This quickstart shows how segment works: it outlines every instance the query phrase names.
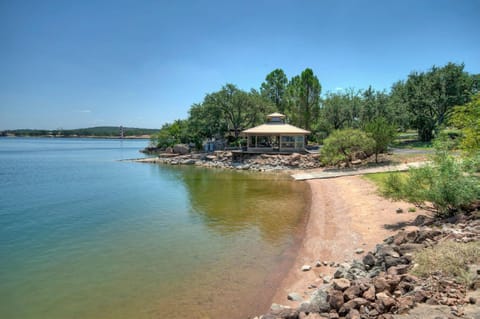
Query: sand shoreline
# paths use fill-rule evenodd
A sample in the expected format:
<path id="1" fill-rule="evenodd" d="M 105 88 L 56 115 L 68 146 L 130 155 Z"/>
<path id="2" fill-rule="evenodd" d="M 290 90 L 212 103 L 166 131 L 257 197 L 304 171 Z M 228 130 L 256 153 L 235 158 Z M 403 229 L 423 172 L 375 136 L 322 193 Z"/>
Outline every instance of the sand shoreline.
<path id="1" fill-rule="evenodd" d="M 280 284 L 272 299 L 272 303 L 295 307 L 301 303 L 287 300 L 287 295 L 292 292 L 299 293 L 306 301 L 313 289 L 309 289 L 310 285 L 320 286 L 323 282 L 322 276 L 332 275 L 335 267 L 314 267 L 317 261 L 323 261 L 339 263 L 359 258 L 364 255 L 355 253 L 356 249 L 361 248 L 366 252 L 374 249 L 376 244 L 381 243 L 383 239 L 395 233 L 400 228 L 420 214 L 429 214 L 428 212 L 417 209 L 413 214 L 406 211 L 414 205 L 403 202 L 393 202 L 378 195 L 376 185 L 358 176 L 350 176 L 340 178 L 320 180 L 311 180 L 307 181 L 310 188 L 310 208 L 306 215 L 307 220 L 304 227 L 303 238 L 298 248 L 297 254 L 291 268 Z M 311 265 L 313 270 L 305 272 L 301 271 L 302 265 Z M 396 212 L 399 207 L 405 212 L 400 215 Z"/>

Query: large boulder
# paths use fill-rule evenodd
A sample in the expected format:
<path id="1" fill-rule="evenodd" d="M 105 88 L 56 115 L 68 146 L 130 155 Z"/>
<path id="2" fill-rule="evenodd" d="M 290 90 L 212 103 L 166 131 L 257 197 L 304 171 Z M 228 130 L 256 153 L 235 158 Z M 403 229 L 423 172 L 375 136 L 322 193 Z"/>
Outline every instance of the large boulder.
<path id="1" fill-rule="evenodd" d="M 188 154 L 190 151 L 189 146 L 185 144 L 175 144 L 173 148 L 173 152 L 177 154 L 183 154 L 181 155 Z"/>

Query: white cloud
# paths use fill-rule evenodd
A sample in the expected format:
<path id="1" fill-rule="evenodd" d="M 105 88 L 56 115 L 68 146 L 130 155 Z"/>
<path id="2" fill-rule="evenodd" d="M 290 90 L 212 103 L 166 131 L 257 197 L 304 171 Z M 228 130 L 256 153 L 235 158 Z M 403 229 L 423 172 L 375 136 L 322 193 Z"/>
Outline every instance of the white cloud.
<path id="1" fill-rule="evenodd" d="M 84 110 L 79 110 L 76 112 L 83 113 L 90 113 L 93 111 L 86 109 Z"/>
<path id="2" fill-rule="evenodd" d="M 336 87 L 335 89 L 336 91 L 340 91 L 345 90 L 341 87 Z"/>

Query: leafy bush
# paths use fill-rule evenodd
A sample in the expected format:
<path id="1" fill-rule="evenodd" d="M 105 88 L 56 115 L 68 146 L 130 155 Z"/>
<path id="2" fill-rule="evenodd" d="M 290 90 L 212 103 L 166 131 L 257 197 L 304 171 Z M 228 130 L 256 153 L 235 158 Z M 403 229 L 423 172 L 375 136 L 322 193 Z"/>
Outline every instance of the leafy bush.
<path id="1" fill-rule="evenodd" d="M 439 216 L 449 216 L 453 214 L 464 206 L 469 204 L 480 197 L 480 187 L 478 179 L 473 173 L 470 166 L 452 155 L 449 150 L 449 145 L 444 140 L 436 143 L 436 153 L 432 159 L 432 163 L 419 168 L 410 169 L 405 178 L 400 179 L 398 175 L 393 174 L 388 177 L 385 183 L 384 194 L 396 200 L 404 199 L 412 203 L 419 205 L 428 202 L 432 204 L 436 210 Z"/>
<path id="2" fill-rule="evenodd" d="M 365 126 L 365 130 L 368 134 L 374 141 L 374 146 L 373 150 L 375 153 L 375 162 L 378 163 L 378 154 L 386 151 L 389 144 L 393 142 L 396 136 L 396 130 L 394 126 L 388 123 L 385 119 L 380 117 L 375 119 L 369 123 Z"/>
<path id="3" fill-rule="evenodd" d="M 347 129 L 335 131 L 324 141 L 324 145 L 321 151 L 322 157 L 322 161 L 326 164 L 336 165 L 342 162 L 346 163 L 346 166 L 349 167 L 356 154 L 362 152 L 368 155 L 370 155 L 373 149 L 375 143 L 373 139 L 367 136 L 365 132 L 357 129 Z"/>
<path id="4" fill-rule="evenodd" d="M 468 155 L 478 154 L 480 150 L 480 93 L 473 97 L 471 102 L 464 105 L 455 107 L 451 119 L 451 123 L 461 130 L 462 135 L 460 146 Z"/>

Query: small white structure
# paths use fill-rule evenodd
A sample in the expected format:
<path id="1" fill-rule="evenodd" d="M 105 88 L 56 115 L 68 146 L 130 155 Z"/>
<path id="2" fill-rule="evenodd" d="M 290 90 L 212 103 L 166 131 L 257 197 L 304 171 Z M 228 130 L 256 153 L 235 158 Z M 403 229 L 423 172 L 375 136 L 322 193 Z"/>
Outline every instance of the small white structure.
<path id="1" fill-rule="evenodd" d="M 247 137 L 247 152 L 264 152 L 268 153 L 273 152 L 280 152 L 285 153 L 305 151 L 305 137 L 311 132 L 285 123 L 285 115 L 278 113 L 272 113 L 267 116 L 268 121 L 264 124 L 242 131 L 241 135 Z"/>

